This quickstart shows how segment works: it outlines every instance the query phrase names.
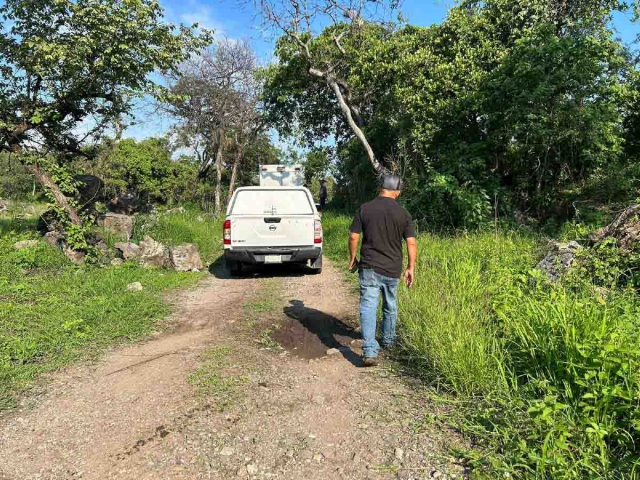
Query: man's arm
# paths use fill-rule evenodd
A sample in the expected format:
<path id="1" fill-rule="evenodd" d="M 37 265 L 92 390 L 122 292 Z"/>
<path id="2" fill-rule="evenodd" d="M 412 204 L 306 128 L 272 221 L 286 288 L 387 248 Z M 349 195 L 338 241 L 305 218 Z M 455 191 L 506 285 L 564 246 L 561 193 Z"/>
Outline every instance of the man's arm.
<path id="1" fill-rule="evenodd" d="M 410 288 L 413 284 L 415 280 L 415 268 L 417 256 L 417 242 L 415 237 L 411 237 L 406 239 L 408 255 L 408 266 L 405 272 L 404 277 L 405 284 Z"/>
<path id="2" fill-rule="evenodd" d="M 349 246 L 350 257 L 349 270 L 353 269 L 356 263 L 358 245 L 359 241 L 360 235 L 359 233 L 354 233 L 350 233 L 348 244 Z"/>

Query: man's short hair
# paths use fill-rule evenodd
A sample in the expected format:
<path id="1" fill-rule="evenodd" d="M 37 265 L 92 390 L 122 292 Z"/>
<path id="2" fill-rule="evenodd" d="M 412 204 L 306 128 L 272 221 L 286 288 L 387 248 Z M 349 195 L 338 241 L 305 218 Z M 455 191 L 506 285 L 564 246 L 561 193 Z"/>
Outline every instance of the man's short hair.
<path id="1" fill-rule="evenodd" d="M 395 175 L 388 174 L 382 176 L 380 184 L 380 188 L 386 190 L 397 191 L 402 190 L 402 181 L 400 177 Z"/>

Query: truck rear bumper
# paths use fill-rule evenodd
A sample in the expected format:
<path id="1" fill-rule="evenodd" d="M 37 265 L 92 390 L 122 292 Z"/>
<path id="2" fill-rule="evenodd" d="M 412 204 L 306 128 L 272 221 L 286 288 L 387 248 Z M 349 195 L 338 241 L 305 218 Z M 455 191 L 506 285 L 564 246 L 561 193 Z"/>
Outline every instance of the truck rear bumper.
<path id="1" fill-rule="evenodd" d="M 281 263 L 300 262 L 304 262 L 308 260 L 315 260 L 319 258 L 322 252 L 322 247 L 279 247 L 259 248 L 255 247 L 225 249 L 224 254 L 225 260 L 230 261 L 239 262 L 245 264 L 265 264 L 265 256 L 281 256 Z"/>

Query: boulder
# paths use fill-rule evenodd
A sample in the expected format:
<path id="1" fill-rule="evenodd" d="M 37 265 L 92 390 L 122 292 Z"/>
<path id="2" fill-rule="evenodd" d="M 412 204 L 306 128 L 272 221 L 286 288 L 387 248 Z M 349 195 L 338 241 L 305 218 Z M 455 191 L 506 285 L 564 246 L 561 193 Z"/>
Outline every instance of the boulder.
<path id="1" fill-rule="evenodd" d="M 553 282 L 559 279 L 567 270 L 571 268 L 574 263 L 576 255 L 582 248 L 577 242 L 573 241 L 568 243 L 554 243 L 552 248 L 545 257 L 535 268 L 546 274 L 549 279 Z"/>
<path id="2" fill-rule="evenodd" d="M 134 243 L 128 242 L 121 242 L 114 245 L 115 248 L 120 254 L 124 260 L 130 260 L 138 258 L 140 254 L 140 250 L 139 246 Z"/>
<path id="3" fill-rule="evenodd" d="M 133 217 L 126 215 L 109 212 L 98 219 L 98 225 L 108 230 L 112 233 L 126 238 L 127 240 L 130 239 L 133 233 Z"/>
<path id="4" fill-rule="evenodd" d="M 627 208 L 609 225 L 594 232 L 590 236 L 590 241 L 594 243 L 599 243 L 608 238 L 615 238 L 618 246 L 622 249 L 628 251 L 632 251 L 636 246 L 640 245 L 640 203 Z"/>
<path id="5" fill-rule="evenodd" d="M 69 248 L 65 248 L 64 251 L 65 256 L 73 263 L 77 265 L 83 265 L 85 261 L 85 256 L 87 255 L 83 252 L 75 250 L 73 250 Z"/>
<path id="6" fill-rule="evenodd" d="M 43 237 L 44 241 L 54 248 L 64 249 L 64 239 L 63 235 L 59 232 L 55 231 L 51 231 L 46 233 Z"/>
<path id="7" fill-rule="evenodd" d="M 14 244 L 14 246 L 13 246 L 15 250 L 19 250 L 37 247 L 39 243 L 38 240 L 22 240 L 24 241 L 19 241 Z"/>
<path id="8" fill-rule="evenodd" d="M 162 243 L 156 241 L 149 236 L 145 236 L 143 241 L 139 242 L 139 260 L 142 265 L 146 267 L 161 267 L 170 265 L 168 251 Z"/>
<path id="9" fill-rule="evenodd" d="M 198 271 L 202 269 L 203 265 L 199 253 L 198 247 L 194 244 L 183 244 L 169 249 L 169 266 L 175 270 L 184 272 L 189 271 Z"/>

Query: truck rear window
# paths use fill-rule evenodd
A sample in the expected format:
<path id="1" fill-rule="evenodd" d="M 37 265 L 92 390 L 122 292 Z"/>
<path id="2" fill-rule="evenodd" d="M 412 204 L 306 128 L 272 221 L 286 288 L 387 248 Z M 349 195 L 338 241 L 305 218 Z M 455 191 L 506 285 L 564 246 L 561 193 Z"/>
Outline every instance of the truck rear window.
<path id="1" fill-rule="evenodd" d="M 267 215 L 271 216 L 290 215 L 308 215 L 313 214 L 313 207 L 306 192 L 302 190 L 291 190 L 287 189 L 267 190 L 254 189 L 238 191 L 229 214 L 238 215 Z"/>

